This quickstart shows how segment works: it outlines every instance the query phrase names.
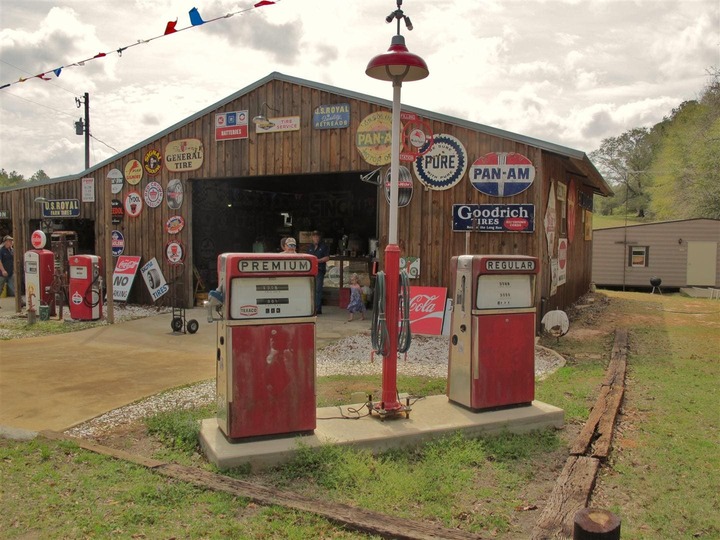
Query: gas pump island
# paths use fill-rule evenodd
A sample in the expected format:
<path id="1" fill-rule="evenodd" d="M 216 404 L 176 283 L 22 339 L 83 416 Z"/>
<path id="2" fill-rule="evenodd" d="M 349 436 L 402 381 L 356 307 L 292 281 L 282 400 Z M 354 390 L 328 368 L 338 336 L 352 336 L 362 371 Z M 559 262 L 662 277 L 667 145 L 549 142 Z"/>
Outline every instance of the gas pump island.
<path id="1" fill-rule="evenodd" d="M 210 293 L 208 320 L 218 320 L 216 359 L 217 420 L 219 429 L 231 441 L 270 435 L 309 433 L 316 429 L 314 279 L 317 273 L 317 259 L 311 255 L 287 254 L 224 253 L 218 257 L 218 288 Z"/>

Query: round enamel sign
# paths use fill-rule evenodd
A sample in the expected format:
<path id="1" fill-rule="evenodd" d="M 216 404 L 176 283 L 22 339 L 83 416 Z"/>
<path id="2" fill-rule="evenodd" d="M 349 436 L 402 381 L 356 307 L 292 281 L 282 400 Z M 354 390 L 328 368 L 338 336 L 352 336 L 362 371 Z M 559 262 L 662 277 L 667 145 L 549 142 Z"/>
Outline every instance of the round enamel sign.
<path id="1" fill-rule="evenodd" d="M 151 208 L 155 208 L 159 206 L 162 202 L 164 193 L 161 184 L 155 181 L 152 181 L 147 184 L 144 191 L 144 195 L 145 203 Z"/>
<path id="2" fill-rule="evenodd" d="M 132 191 L 126 196 L 124 204 L 125 211 L 128 215 L 132 217 L 136 217 L 140 215 L 143 207 L 143 202 L 142 198 L 138 192 Z"/>
<path id="3" fill-rule="evenodd" d="M 416 175 L 421 182 L 430 189 L 437 190 L 446 190 L 460 182 L 467 169 L 467 156 L 465 148 L 457 138 L 446 134 L 438 134 L 433 137 L 433 145 L 428 153 L 420 156 L 414 161 L 413 165 Z"/>
<path id="4" fill-rule="evenodd" d="M 143 159 L 143 163 L 145 171 L 150 175 L 153 176 L 157 175 L 160 171 L 162 166 L 162 154 L 158 150 L 152 149 L 148 150 Z"/>
<path id="5" fill-rule="evenodd" d="M 36 249 L 41 249 L 45 246 L 46 242 L 46 237 L 45 233 L 41 230 L 35 230 L 31 236 L 31 242 L 32 246 Z"/>
<path id="6" fill-rule="evenodd" d="M 184 258 L 184 248 L 182 243 L 178 241 L 169 241 L 166 246 L 166 257 L 168 261 L 172 264 L 178 264 L 182 262 Z"/>
<path id="7" fill-rule="evenodd" d="M 384 165 L 390 163 L 391 159 L 392 119 L 392 114 L 389 112 L 381 111 L 372 113 L 364 118 L 359 124 L 356 135 L 356 146 L 365 161 L 373 165 Z"/>
<path id="8" fill-rule="evenodd" d="M 412 175 L 409 169 L 404 166 L 399 166 L 398 183 L 398 207 L 403 207 L 408 205 L 412 199 L 413 189 Z M 386 200 L 390 203 L 390 198 L 391 170 L 389 169 L 386 174 L 385 189 Z"/>
<path id="9" fill-rule="evenodd" d="M 123 175 L 121 171 L 117 169 L 111 169 L 108 173 L 107 177 L 111 182 L 111 192 L 114 194 L 120 193 L 122 189 L 124 181 Z"/>
<path id="10" fill-rule="evenodd" d="M 184 220 L 182 216 L 171 216 L 166 223 L 166 229 L 168 234 L 176 234 L 180 233 L 183 229 L 185 224 Z"/>
<path id="11" fill-rule="evenodd" d="M 125 166 L 125 178 L 129 185 L 136 185 L 142 180 L 143 174 L 143 168 L 140 162 L 136 159 L 131 159 Z"/>

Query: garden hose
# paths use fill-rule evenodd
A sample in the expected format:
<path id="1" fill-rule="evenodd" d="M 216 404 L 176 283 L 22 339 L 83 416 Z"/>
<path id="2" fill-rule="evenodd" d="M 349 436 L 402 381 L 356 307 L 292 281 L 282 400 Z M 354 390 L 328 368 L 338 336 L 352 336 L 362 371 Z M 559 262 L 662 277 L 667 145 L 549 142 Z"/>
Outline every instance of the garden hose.
<path id="1" fill-rule="evenodd" d="M 410 325 L 410 306 L 409 275 L 404 269 L 400 274 L 399 310 L 400 312 L 400 326 L 398 336 L 397 349 L 399 353 L 404 353 L 408 351 L 410 347 L 412 339 Z"/>
<path id="2" fill-rule="evenodd" d="M 388 332 L 385 311 L 385 273 L 381 271 L 377 273 L 373 304 L 373 315 L 371 329 L 371 343 L 374 351 L 382 356 L 386 356 L 388 351 L 387 348 Z"/>

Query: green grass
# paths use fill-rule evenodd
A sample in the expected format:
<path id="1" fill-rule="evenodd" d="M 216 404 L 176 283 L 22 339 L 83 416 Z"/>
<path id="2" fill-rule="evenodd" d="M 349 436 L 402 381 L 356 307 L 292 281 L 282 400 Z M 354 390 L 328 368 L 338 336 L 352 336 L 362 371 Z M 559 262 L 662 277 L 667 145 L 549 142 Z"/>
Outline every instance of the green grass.
<path id="1" fill-rule="evenodd" d="M 623 215 L 609 215 L 607 216 L 596 213 L 592 216 L 593 222 L 593 230 L 615 227 L 622 227 L 626 225 L 634 225 L 642 223 L 648 223 L 652 221 L 650 220 L 636 217 L 635 215 L 630 215 L 626 217 Z"/>
<path id="2" fill-rule="evenodd" d="M 619 308 L 630 313 L 645 312 L 642 318 L 629 318 L 631 345 L 627 390 L 624 404 L 626 428 L 612 457 L 611 470 L 603 477 L 601 485 L 603 492 L 618 494 L 611 509 L 623 517 L 623 538 L 634 539 L 671 538 L 720 538 L 720 503 L 718 475 L 720 468 L 720 392 L 718 384 L 720 380 L 720 311 L 716 302 L 705 300 L 688 300 L 676 295 L 649 300 L 647 295 L 629 293 L 618 298 Z"/>

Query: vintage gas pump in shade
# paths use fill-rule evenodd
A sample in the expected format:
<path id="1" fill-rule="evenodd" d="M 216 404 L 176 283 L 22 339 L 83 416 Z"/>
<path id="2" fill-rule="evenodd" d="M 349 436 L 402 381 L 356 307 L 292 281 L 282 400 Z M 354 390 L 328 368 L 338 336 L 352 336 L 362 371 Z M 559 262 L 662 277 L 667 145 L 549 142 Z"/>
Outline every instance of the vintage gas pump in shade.
<path id="1" fill-rule="evenodd" d="M 75 255 L 69 258 L 69 297 L 68 301 L 71 319 L 79 320 L 98 320 L 102 315 L 102 261 L 100 257 L 93 255 Z"/>
<path id="2" fill-rule="evenodd" d="M 218 320 L 216 360 L 217 419 L 220 430 L 230 440 L 262 436 L 310 432 L 316 428 L 314 283 L 317 272 L 317 257 L 302 254 L 224 253 L 218 257 L 218 289 L 209 292 L 209 320 Z"/>
<path id="3" fill-rule="evenodd" d="M 536 258 L 524 256 L 500 255 L 463 255 L 451 259 L 453 305 L 451 320 L 447 394 L 450 400 L 474 410 L 523 405 L 528 405 L 534 400 L 534 343 L 536 323 L 535 282 L 539 264 Z"/>
<path id="4" fill-rule="evenodd" d="M 54 270 L 54 255 L 52 251 L 43 249 L 25 251 L 24 260 L 24 264 L 26 295 L 28 299 L 28 307 L 37 310 L 41 304 L 50 306 L 50 315 L 55 315 L 55 304 L 54 295 L 51 289 L 53 280 Z"/>

